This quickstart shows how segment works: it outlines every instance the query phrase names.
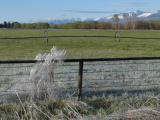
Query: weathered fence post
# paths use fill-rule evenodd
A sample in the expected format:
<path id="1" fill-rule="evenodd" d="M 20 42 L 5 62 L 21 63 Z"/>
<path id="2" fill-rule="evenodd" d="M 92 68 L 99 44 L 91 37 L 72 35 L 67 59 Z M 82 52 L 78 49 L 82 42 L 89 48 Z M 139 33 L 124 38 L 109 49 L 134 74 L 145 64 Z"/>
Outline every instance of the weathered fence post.
<path id="1" fill-rule="evenodd" d="M 78 98 L 81 98 L 82 90 L 82 85 L 83 71 L 83 61 L 80 61 L 79 63 L 79 67 L 78 80 Z"/>
<path id="2" fill-rule="evenodd" d="M 44 38 L 45 42 L 48 42 L 48 33 L 46 29 L 44 32 Z"/>
<path id="3" fill-rule="evenodd" d="M 120 37 L 119 38 L 119 43 L 121 39 L 121 37 L 120 30 L 119 32 L 117 31 L 116 30 L 115 37 L 115 43 L 117 41 L 117 37 Z M 118 35 L 119 36 L 117 36 L 117 35 Z"/>

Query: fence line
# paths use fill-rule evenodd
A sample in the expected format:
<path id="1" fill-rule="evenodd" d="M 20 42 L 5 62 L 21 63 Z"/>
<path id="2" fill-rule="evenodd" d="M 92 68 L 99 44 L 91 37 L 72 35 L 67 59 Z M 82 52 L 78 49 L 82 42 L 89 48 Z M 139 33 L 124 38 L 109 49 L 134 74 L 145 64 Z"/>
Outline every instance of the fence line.
<path id="1" fill-rule="evenodd" d="M 79 59 L 64 59 L 63 62 L 89 62 L 104 61 L 122 61 L 137 60 L 160 60 L 160 57 L 123 57 L 121 58 L 93 58 Z M 0 64 L 9 64 L 24 63 L 32 63 L 41 62 L 45 62 L 42 60 L 43 61 L 33 60 L 0 60 Z M 57 60 L 56 62 L 58 62 Z"/>
<path id="2" fill-rule="evenodd" d="M 62 37 L 66 37 L 64 38 L 69 37 L 100 37 L 111 38 L 115 38 L 115 36 L 48 36 L 48 38 L 53 38 Z M 6 37 L 4 38 L 0 37 L 0 39 L 35 39 L 44 38 L 44 36 L 40 37 L 23 37 L 15 38 L 17 37 L 13 38 Z M 153 39 L 151 40 L 156 39 L 160 39 L 160 38 L 153 38 L 139 37 L 122 37 L 121 35 L 121 38 L 134 39 Z"/>
<path id="3" fill-rule="evenodd" d="M 89 71 L 88 73 L 88 71 L 84 73 L 85 69 L 84 68 L 86 64 L 83 63 L 88 62 L 93 62 L 110 61 L 123 61 L 146 60 L 160 60 L 160 57 L 128 57 L 126 58 L 98 58 L 80 59 L 63 59 L 64 63 L 71 63 L 78 62 L 79 64 L 78 72 L 79 70 L 77 77 L 78 75 L 78 83 L 77 96 L 80 98 L 82 94 L 82 89 L 83 89 L 87 88 L 85 86 L 89 85 L 88 88 L 93 88 L 92 86 L 97 83 L 94 83 L 93 85 L 89 84 L 87 84 L 83 86 L 83 73 L 89 74 L 95 73 L 95 72 Z M 94 81 L 98 80 L 102 82 L 102 84 L 106 82 L 104 81 L 105 79 L 107 83 L 109 81 L 107 80 L 115 82 L 119 80 L 119 76 L 117 76 L 118 78 L 116 78 L 116 77 L 117 73 L 125 73 L 126 71 L 124 68 L 124 70 L 120 70 L 104 71 L 97 71 L 96 70 L 96 74 L 108 73 L 107 72 L 111 74 L 112 73 L 116 73 L 115 76 L 115 78 L 113 79 L 106 78 L 104 79 L 96 78 L 98 79 L 89 79 L 93 81 Z M 15 64 L 30 63 L 43 62 L 45 61 L 29 60 L 8 60 L 4 61 L 0 61 L 0 64 Z M 137 70 L 137 69 L 135 70 L 128 70 L 127 72 L 156 72 L 156 73 L 160 71 L 160 69 L 146 70 L 147 69 L 141 70 Z M 120 77 L 122 77 L 122 81 L 125 85 L 129 80 L 142 80 L 142 78 L 135 78 L 135 77 L 131 79 L 132 78 L 123 78 L 123 76 L 121 76 Z M 151 76 L 151 77 L 144 78 L 147 80 L 153 79 L 157 79 L 156 75 L 155 77 Z M 128 87 L 139 86 L 148 86 L 148 84 L 144 84 L 146 85 L 128 85 Z M 6 76 L 12 76 L 13 78 L 13 75 L 6 75 L 2 74 L 4 75 L 0 75 L 1 76 L 5 77 Z M 149 85 L 158 86 L 160 85 L 160 84 L 153 84 L 153 83 Z M 63 74 L 68 74 L 66 73 L 54 73 L 58 75 Z M 118 65 L 125 65 L 123 64 L 130 65 L 126 63 L 122 64 L 119 63 Z M 76 74 L 76 72 L 70 72 L 70 74 Z M 95 87 L 95 88 L 99 88 L 102 87 L 103 89 L 103 86 Z M 115 86 L 108 85 L 108 87 L 113 87 Z M 151 63 L 147 63 L 147 65 L 153 64 Z M 128 79 L 124 82 L 123 79 Z M 117 64 L 113 64 L 113 63 L 111 64 L 117 66 Z M 0 67 L 1 68 L 8 68 L 6 67 Z M 24 75 L 30 75 L 28 74 L 21 74 Z M 10 69 L 15 67 L 9 67 Z M 73 82 L 75 81 L 76 83 L 76 80 L 72 80 Z M 16 84 L 14 83 L 9 83 L 12 84 Z M 155 63 L 157 64 L 159 63 L 157 62 Z M 67 84 L 69 83 L 65 83 L 63 84 Z M 154 64 L 155 62 L 155 61 L 153 62 Z M 140 64 L 144 65 L 141 63 L 140 63 Z M 104 63 L 103 66 L 105 65 Z M 137 64 L 136 62 L 135 64 Z M 30 65 L 29 67 L 31 67 Z M 73 88 L 75 88 L 74 86 Z M 107 64 L 106 65 L 107 67 Z M 63 82 L 63 79 L 62 80 Z"/>

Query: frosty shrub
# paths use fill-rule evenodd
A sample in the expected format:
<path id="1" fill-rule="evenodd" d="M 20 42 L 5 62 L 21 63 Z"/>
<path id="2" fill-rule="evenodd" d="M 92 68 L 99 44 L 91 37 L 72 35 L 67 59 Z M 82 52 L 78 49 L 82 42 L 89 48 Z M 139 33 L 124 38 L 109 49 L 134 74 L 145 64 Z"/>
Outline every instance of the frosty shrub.
<path id="1" fill-rule="evenodd" d="M 25 99 L 26 95 L 31 101 L 34 99 L 40 99 L 42 98 L 49 99 L 53 98 L 53 91 L 54 83 L 53 85 L 54 79 L 54 71 L 55 67 L 54 67 L 56 63 L 61 63 L 63 60 L 63 58 L 66 53 L 64 50 L 57 50 L 57 49 L 54 45 L 49 54 L 43 54 L 39 53 L 36 57 L 37 62 L 38 61 L 33 67 L 30 72 L 30 75 L 28 76 L 23 76 L 23 78 L 21 78 L 21 82 L 18 83 L 10 89 L 7 91 L 17 91 L 17 93 Z M 8 99 L 10 98 L 6 98 L 4 99 Z M 29 94 L 29 98 L 28 96 Z"/>
<path id="2" fill-rule="evenodd" d="M 57 50 L 57 49 L 54 45 L 52 49 L 51 48 L 51 53 L 47 54 L 46 53 L 44 54 L 39 53 L 36 57 L 36 61 L 37 59 L 38 61 L 35 65 L 31 71 L 29 80 L 30 82 L 30 87 L 32 88 L 31 93 L 31 99 L 33 99 L 34 97 L 38 97 L 37 98 L 41 96 L 49 98 L 49 99 L 53 97 L 53 92 L 52 88 L 54 80 L 54 67 L 55 63 L 60 62 L 62 62 L 62 60 L 64 56 L 66 53 L 64 50 Z M 44 59 L 44 62 L 40 62 L 43 61 Z"/>

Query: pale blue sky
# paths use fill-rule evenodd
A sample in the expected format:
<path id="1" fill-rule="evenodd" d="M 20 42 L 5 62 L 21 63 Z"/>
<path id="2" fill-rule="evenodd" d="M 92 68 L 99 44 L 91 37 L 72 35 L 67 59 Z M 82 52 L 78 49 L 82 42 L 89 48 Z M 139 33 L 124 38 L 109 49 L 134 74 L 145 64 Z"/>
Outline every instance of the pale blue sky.
<path id="1" fill-rule="evenodd" d="M 160 0 L 0 0 L 0 22 L 5 21 L 11 21 L 26 22 L 30 20 L 36 19 L 40 19 L 51 18 L 51 19 L 56 18 L 85 18 L 85 17 L 89 18 L 106 17 L 112 15 L 116 13 L 131 11 L 140 10 L 147 11 L 151 10 L 160 9 Z"/>

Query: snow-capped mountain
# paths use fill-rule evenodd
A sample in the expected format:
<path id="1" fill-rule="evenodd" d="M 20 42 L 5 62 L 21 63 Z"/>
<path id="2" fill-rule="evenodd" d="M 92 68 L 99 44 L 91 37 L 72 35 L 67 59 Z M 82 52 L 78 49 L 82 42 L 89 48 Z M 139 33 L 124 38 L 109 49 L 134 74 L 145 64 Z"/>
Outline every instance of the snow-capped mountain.
<path id="1" fill-rule="evenodd" d="M 44 22 L 58 24 L 72 23 L 78 21 L 89 21 L 91 20 L 101 22 L 113 22 L 112 17 L 113 19 L 113 14 L 112 16 L 106 17 L 99 17 L 95 19 L 83 18 L 61 18 L 53 19 L 49 18 L 43 19 L 37 19 L 28 21 L 29 23 Z M 146 12 L 138 10 L 134 11 L 126 12 L 120 13 L 119 16 L 120 22 L 124 23 L 124 17 L 126 13 L 128 13 L 131 17 L 135 15 L 136 14 L 138 20 L 144 20 L 142 21 L 153 20 L 160 20 L 160 9 L 156 9 L 158 10 L 154 10 Z"/>
<path id="2" fill-rule="evenodd" d="M 138 16 L 138 19 L 141 20 L 160 20 L 160 10 L 158 9 L 159 10 L 155 10 L 148 12 L 147 12 Z"/>
<path id="3" fill-rule="evenodd" d="M 85 18 L 59 18 L 55 19 L 47 18 L 45 19 L 40 19 L 30 20 L 29 22 L 31 23 L 44 22 L 50 23 L 59 24 L 72 23 L 78 21 L 88 21 L 93 19 Z"/>
<path id="4" fill-rule="evenodd" d="M 119 16 L 120 21 L 123 22 L 124 22 L 124 17 L 126 13 L 129 14 L 130 17 L 134 16 L 136 14 L 138 20 L 144 20 L 142 21 L 153 20 L 160 20 L 160 9 L 156 10 L 154 10 L 147 12 L 145 12 L 138 10 L 132 12 L 132 11 L 124 13 L 120 13 Z M 110 17 L 105 17 L 94 19 L 97 21 L 102 22 L 100 21 L 109 22 L 113 22 L 112 18 L 114 17 L 112 16 L 108 16 Z"/>

